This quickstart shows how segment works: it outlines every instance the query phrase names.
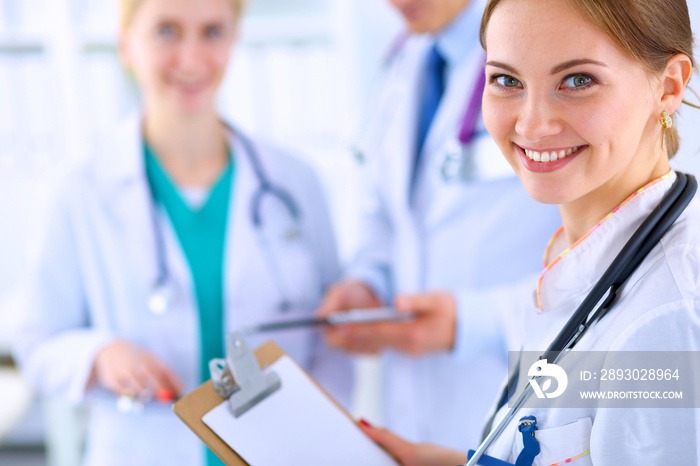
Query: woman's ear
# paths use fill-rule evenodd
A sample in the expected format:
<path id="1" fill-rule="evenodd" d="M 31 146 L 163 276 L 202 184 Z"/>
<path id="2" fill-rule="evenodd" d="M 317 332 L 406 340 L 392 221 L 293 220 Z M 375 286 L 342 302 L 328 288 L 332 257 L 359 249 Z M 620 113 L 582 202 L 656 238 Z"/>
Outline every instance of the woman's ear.
<path id="1" fill-rule="evenodd" d="M 666 68 L 661 76 L 661 83 L 663 92 L 661 96 L 659 113 L 665 111 L 672 114 L 681 104 L 686 86 L 691 77 L 692 71 L 692 63 L 690 58 L 684 54 L 676 54 L 668 62 Z"/>

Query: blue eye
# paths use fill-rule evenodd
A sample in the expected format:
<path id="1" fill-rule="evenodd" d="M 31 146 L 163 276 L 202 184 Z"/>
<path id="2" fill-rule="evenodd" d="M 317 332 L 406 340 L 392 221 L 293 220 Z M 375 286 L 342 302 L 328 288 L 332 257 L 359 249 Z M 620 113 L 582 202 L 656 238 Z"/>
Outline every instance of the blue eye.
<path id="1" fill-rule="evenodd" d="M 584 88 L 594 82 L 594 79 L 590 75 L 584 74 L 574 74 L 566 77 L 562 84 L 562 87 L 569 88 Z"/>
<path id="2" fill-rule="evenodd" d="M 157 33 L 159 37 L 167 40 L 171 40 L 177 38 L 178 30 L 176 26 L 172 24 L 163 24 L 158 26 Z"/>
<path id="3" fill-rule="evenodd" d="M 208 26 L 205 30 L 205 37 L 211 39 L 215 39 L 223 36 L 224 34 L 224 27 L 221 25 L 214 25 L 212 26 Z"/>
<path id="4" fill-rule="evenodd" d="M 496 82 L 498 84 L 503 87 L 510 88 L 517 88 L 522 87 L 522 83 L 514 77 L 506 75 L 497 75 L 492 78 L 492 82 Z"/>

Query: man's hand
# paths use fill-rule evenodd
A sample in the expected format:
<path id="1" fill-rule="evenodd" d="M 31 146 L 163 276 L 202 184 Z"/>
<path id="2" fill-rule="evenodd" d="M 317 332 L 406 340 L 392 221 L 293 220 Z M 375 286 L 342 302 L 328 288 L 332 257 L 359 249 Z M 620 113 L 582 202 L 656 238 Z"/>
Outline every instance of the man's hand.
<path id="1" fill-rule="evenodd" d="M 317 317 L 325 317 L 335 312 L 353 309 L 372 308 L 379 307 L 383 305 L 381 301 L 375 294 L 369 286 L 359 281 L 352 281 L 349 280 L 336 283 L 329 288 L 324 297 L 316 312 Z M 325 337 L 326 341 L 330 346 L 345 350 L 352 351 L 346 344 L 343 329 L 339 327 L 335 328 L 331 327 L 325 333 Z"/>
<path id="2" fill-rule="evenodd" d="M 397 296 L 394 303 L 396 309 L 400 312 L 414 312 L 415 319 L 408 322 L 386 322 L 341 326 L 327 330 L 328 341 L 331 345 L 351 352 L 374 354 L 384 349 L 391 348 L 410 355 L 418 355 L 451 350 L 454 345 L 456 326 L 456 301 L 450 292 L 432 292 L 412 295 L 405 294 Z"/>

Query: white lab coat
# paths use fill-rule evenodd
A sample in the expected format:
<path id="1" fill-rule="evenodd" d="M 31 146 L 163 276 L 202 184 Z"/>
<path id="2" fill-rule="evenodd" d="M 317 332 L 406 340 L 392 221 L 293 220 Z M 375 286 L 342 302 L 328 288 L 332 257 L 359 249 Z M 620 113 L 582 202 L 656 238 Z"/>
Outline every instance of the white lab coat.
<path id="1" fill-rule="evenodd" d="M 689 408 L 666 409 L 656 408 L 621 409 L 617 408 L 572 408 L 570 404 L 560 408 L 559 399 L 552 399 L 552 408 L 523 407 L 487 453 L 513 463 L 523 447 L 522 434 L 517 432 L 517 422 L 522 416 L 535 415 L 539 427 L 535 434 L 542 451 L 535 459 L 534 466 L 561 464 L 571 458 L 581 457 L 567 464 L 578 466 L 700 464 L 700 410 Z M 603 320 L 591 327 L 575 347 L 573 351 L 672 351 L 697 352 L 700 347 L 700 207 L 696 198 L 620 290 L 619 300 Z M 630 200 L 555 264 L 544 271 L 539 289 L 542 299 L 542 312 L 531 301 L 519 324 L 523 330 L 524 351 L 543 352 L 591 289 L 635 230 L 659 202 L 675 179 L 675 174 L 655 183 Z M 682 373 L 684 399 L 694 397 L 697 406 L 700 390 L 697 373 Z M 557 253 L 565 248 L 563 235 L 559 235 L 552 248 Z M 589 367 L 568 367 L 569 381 L 582 370 Z M 521 381 L 529 367 L 521 367 Z M 644 368 L 644 356 L 639 354 L 641 368 Z M 590 363 L 590 355 L 581 364 Z M 504 413 L 504 407 L 498 414 L 499 419 Z M 643 391 L 645 386 L 633 386 Z"/>
<path id="2" fill-rule="evenodd" d="M 168 267 L 175 301 L 164 315 L 154 315 L 147 307 L 147 300 L 158 273 L 148 185 L 144 169 L 140 118 L 132 118 L 63 184 L 56 195 L 27 294 L 27 323 L 19 337 L 15 355 L 25 377 L 45 394 L 77 402 L 90 401 L 91 409 L 86 465 L 145 465 L 202 464 L 204 446 L 173 414 L 169 405 L 147 404 L 142 415 L 121 413 L 116 409 L 115 396 L 101 389 L 85 391 L 95 354 L 114 338 L 125 338 L 153 352 L 177 373 L 189 391 L 198 386 L 200 370 L 198 316 L 190 271 L 166 213 L 160 212 Z M 230 136 L 236 167 L 228 215 L 224 275 L 225 331 L 284 317 L 277 306 L 282 298 L 265 259 L 261 241 L 265 237 L 289 288 L 288 296 L 297 306 L 284 316 L 312 313 L 326 285 L 336 279 L 339 273 L 334 239 L 321 188 L 313 172 L 300 161 L 274 149 L 255 143 L 268 178 L 292 194 L 302 212 L 301 239 L 288 240 L 283 237 L 292 218 L 280 203 L 266 196 L 261 210 L 265 235 L 257 234 L 251 222 L 251 200 L 259 184 L 239 141 Z M 303 330 L 250 337 L 252 347 L 272 337 L 345 404 L 348 400 L 352 373 L 350 361 L 321 348 L 318 334 Z"/>
<path id="3" fill-rule="evenodd" d="M 388 65 L 360 145 L 365 155 L 369 197 L 365 198 L 362 231 L 366 232 L 355 260 L 345 275 L 366 281 L 387 300 L 399 292 L 421 292 L 431 290 L 450 290 L 456 294 L 459 312 L 456 345 L 452 353 L 413 357 L 391 352 L 384 354 L 383 421 L 388 427 L 412 441 L 428 441 L 460 449 L 472 448 L 478 443 L 484 419 L 506 371 L 505 349 L 497 314 L 510 312 L 511 300 L 505 298 L 502 310 L 482 292 L 492 287 L 509 284 L 541 269 L 541 255 L 546 239 L 561 225 L 557 207 L 537 204 L 530 198 L 490 137 L 484 132 L 474 143 L 472 179 L 446 182 L 440 177 L 444 146 L 457 136 L 468 100 L 483 62 L 483 52 L 477 42 L 478 21 L 485 2 L 477 0 L 472 7 L 478 9 L 471 26 L 459 24 L 463 30 L 472 31 L 470 52 L 459 66 L 448 68 L 448 84 L 424 146 L 422 171 L 419 175 L 414 208 L 409 207 L 409 187 L 413 158 L 421 70 L 431 39 L 424 36 L 410 36 Z"/>

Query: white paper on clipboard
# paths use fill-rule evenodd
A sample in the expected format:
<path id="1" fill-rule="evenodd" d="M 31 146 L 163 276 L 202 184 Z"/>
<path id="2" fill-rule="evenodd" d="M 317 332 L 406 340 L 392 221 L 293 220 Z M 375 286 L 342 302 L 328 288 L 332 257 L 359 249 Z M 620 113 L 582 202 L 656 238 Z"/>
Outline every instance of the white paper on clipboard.
<path id="1" fill-rule="evenodd" d="M 364 434 L 315 384 L 289 356 L 282 356 L 266 370 L 276 370 L 282 381 L 281 388 L 256 405 L 237 419 L 233 416 L 226 401 L 203 416 L 202 421 L 251 466 L 306 466 L 310 464 L 332 464 L 336 466 L 355 466 L 359 464 L 370 464 L 374 466 L 397 466 L 396 461 Z"/>

